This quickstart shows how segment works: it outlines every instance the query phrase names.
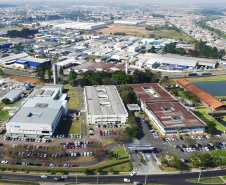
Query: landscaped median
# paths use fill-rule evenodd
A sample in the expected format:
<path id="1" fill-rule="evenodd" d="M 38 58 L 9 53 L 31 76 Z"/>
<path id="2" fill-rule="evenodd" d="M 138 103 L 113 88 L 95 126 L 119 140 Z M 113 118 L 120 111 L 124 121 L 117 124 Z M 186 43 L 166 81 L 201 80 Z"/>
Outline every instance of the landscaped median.
<path id="1" fill-rule="evenodd" d="M 0 183 L 9 184 L 15 184 L 30 185 L 40 185 L 40 184 L 36 182 L 26 181 L 22 181 L 10 180 L 6 180 L 0 179 Z"/>
<path id="2" fill-rule="evenodd" d="M 224 181 L 219 177 L 209 177 L 205 178 L 200 178 L 200 180 L 197 178 L 193 179 L 189 179 L 186 181 L 192 182 L 204 184 L 224 184 Z"/>
<path id="3" fill-rule="evenodd" d="M 84 172 L 88 167 L 94 173 L 97 168 L 101 168 L 102 172 L 109 172 L 113 173 L 122 172 L 130 172 L 132 169 L 132 165 L 130 161 L 129 156 L 126 152 L 123 147 L 116 147 L 109 152 L 105 160 L 99 164 L 87 167 L 78 167 L 74 168 L 70 167 L 61 167 L 63 168 L 58 167 L 54 167 L 32 166 L 11 165 L 7 164 L 0 164 L 0 167 L 1 171 L 8 171 L 19 172 L 19 173 L 27 171 L 36 172 L 37 174 L 45 172 L 50 173 L 58 173 L 71 172 L 69 173 L 78 172 Z M 116 160 L 116 154 L 118 148 L 118 157 Z M 80 162 L 78 161 L 74 161 L 75 164 Z"/>

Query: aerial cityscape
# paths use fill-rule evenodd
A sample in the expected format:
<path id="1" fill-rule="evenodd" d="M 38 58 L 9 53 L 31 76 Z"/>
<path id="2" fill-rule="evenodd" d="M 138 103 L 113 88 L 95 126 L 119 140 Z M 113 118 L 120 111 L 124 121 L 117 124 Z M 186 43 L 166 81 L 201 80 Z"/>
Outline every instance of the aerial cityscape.
<path id="1" fill-rule="evenodd" d="M 126 1 L 111 0 L 107 2 L 102 0 L 68 1 L 28 1 L 13 0 L 8 2 L 0 1 L 0 171 L 0 183 L 4 185 L 11 184 L 43 185 L 58 184 L 65 185 L 84 184 L 146 184 L 159 185 L 226 184 L 226 32 L 226 3 L 222 0 L 211 1 L 205 0 L 182 2 L 178 0 Z"/>

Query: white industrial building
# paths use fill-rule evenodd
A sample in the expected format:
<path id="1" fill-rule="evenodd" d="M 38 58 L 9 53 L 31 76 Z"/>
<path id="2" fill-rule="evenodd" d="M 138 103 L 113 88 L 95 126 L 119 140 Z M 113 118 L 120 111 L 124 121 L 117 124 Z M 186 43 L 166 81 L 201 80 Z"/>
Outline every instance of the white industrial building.
<path id="1" fill-rule="evenodd" d="M 66 100 L 62 101 L 51 100 L 51 99 L 40 98 L 38 99 L 28 99 L 16 113 L 14 114 L 6 125 L 6 129 L 8 134 L 12 135 L 31 136 L 52 136 L 55 132 L 61 119 L 63 115 L 67 115 L 67 111 L 63 110 L 67 107 L 67 102 Z"/>
<path id="2" fill-rule="evenodd" d="M 70 29 L 87 30 L 95 30 L 105 28 L 107 28 L 107 24 L 103 22 L 92 23 L 90 22 L 84 22 L 68 21 L 45 21 L 40 23 L 41 26 L 46 26 L 51 25 L 55 28 L 66 30 L 64 29 Z"/>
<path id="3" fill-rule="evenodd" d="M 116 24 L 120 24 L 135 25 L 139 25 L 144 24 L 147 22 L 145 20 L 141 20 L 131 19 L 127 19 L 123 20 L 117 20 L 113 22 Z"/>
<path id="4" fill-rule="evenodd" d="M 2 97 L 1 99 L 8 98 L 10 101 L 10 103 L 14 103 L 21 95 L 23 92 L 22 90 L 18 89 L 14 89 L 12 90 Z"/>
<path id="5" fill-rule="evenodd" d="M 89 124 L 102 123 L 125 123 L 128 116 L 128 114 L 120 96 L 115 86 L 111 85 L 109 86 L 85 86 L 84 88 L 85 100 L 87 115 L 87 121 Z"/>

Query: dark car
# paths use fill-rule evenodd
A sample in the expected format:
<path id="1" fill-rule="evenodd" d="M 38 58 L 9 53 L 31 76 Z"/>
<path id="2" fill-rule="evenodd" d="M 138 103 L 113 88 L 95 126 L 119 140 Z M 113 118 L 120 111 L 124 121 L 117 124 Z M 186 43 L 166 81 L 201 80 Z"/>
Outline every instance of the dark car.
<path id="1" fill-rule="evenodd" d="M 35 166 L 43 166 L 39 163 L 36 163 Z"/>
<path id="2" fill-rule="evenodd" d="M 64 179 L 62 178 L 54 178 L 54 180 L 59 181 L 64 181 Z"/>

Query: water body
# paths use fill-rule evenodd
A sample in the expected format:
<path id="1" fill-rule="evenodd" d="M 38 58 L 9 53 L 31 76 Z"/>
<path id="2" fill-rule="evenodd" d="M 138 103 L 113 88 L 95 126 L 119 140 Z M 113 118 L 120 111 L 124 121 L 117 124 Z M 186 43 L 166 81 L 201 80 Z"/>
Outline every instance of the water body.
<path id="1" fill-rule="evenodd" d="M 226 81 L 212 81 L 210 82 L 193 82 L 195 85 L 209 93 L 214 96 L 226 96 Z"/>

